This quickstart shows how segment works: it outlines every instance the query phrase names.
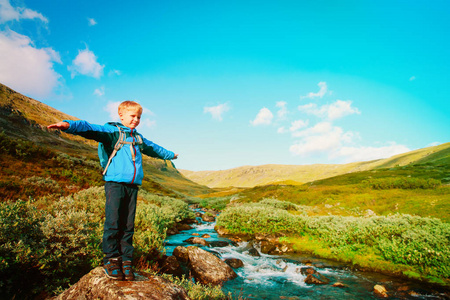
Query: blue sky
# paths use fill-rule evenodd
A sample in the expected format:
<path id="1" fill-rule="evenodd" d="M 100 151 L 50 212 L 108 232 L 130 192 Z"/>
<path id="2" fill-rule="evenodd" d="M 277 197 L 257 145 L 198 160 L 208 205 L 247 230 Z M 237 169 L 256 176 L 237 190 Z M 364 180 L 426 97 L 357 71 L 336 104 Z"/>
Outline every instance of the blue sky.
<path id="1" fill-rule="evenodd" d="M 450 63 L 449 59 L 450 39 L 450 1 L 150 1 L 136 1 L 0 0 L 0 82 L 22 93 L 76 117 L 100 124 L 116 119 L 116 106 L 123 100 L 139 101 L 145 109 L 139 131 L 152 141 L 181 155 L 175 163 L 178 168 L 192 170 L 221 170 L 245 165 L 286 164 L 343 163 L 381 158 L 450 141 Z"/>

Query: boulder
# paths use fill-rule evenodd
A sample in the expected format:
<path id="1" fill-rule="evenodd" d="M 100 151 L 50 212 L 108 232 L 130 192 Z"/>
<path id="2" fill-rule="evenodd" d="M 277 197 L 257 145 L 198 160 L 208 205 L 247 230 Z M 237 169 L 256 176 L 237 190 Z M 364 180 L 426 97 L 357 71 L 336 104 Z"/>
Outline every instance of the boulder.
<path id="1" fill-rule="evenodd" d="M 315 274 L 309 274 L 304 281 L 305 283 L 310 284 L 327 284 L 331 281 L 328 278 L 317 272 L 313 273 Z"/>
<path id="2" fill-rule="evenodd" d="M 188 266 L 192 274 L 197 281 L 204 284 L 215 284 L 213 285 L 221 284 L 226 281 L 233 279 L 237 277 L 237 275 L 232 268 L 220 259 L 212 254 L 206 251 L 194 246 L 188 246 L 187 249 L 189 260 Z"/>
<path id="3" fill-rule="evenodd" d="M 175 256 L 176 257 L 178 261 L 182 262 L 187 263 L 189 259 L 187 248 L 182 246 L 177 246 L 173 251 L 173 256 Z"/>
<path id="4" fill-rule="evenodd" d="M 276 245 L 266 240 L 262 240 L 264 241 L 261 241 L 261 252 L 267 254 L 270 252 L 274 251 L 276 249 Z"/>
<path id="5" fill-rule="evenodd" d="M 212 237 L 208 234 L 204 234 L 200 237 L 205 238 L 209 238 Z"/>
<path id="6" fill-rule="evenodd" d="M 174 235 L 179 233 L 179 231 L 176 227 L 172 227 L 172 228 L 167 229 L 166 234 L 169 235 Z"/>
<path id="7" fill-rule="evenodd" d="M 203 221 L 208 222 L 214 222 L 215 220 L 215 216 L 210 214 L 204 213 L 206 214 L 203 214 L 201 218 L 202 218 Z"/>
<path id="8" fill-rule="evenodd" d="M 381 285 L 375 285 L 374 288 L 374 294 L 380 297 L 381 297 L 385 298 L 388 297 L 387 291 L 385 287 Z"/>
<path id="9" fill-rule="evenodd" d="M 180 223 L 176 225 L 177 229 L 180 231 L 189 230 L 193 228 L 193 227 L 188 224 L 180 224 Z"/>
<path id="10" fill-rule="evenodd" d="M 253 247 L 249 249 L 248 253 L 250 256 L 254 256 L 257 257 L 261 256 L 257 249 Z"/>
<path id="11" fill-rule="evenodd" d="M 302 267 L 296 270 L 296 271 L 301 273 L 302 275 L 306 276 L 317 273 L 317 271 L 312 267 Z"/>
<path id="12" fill-rule="evenodd" d="M 159 261 L 160 267 L 160 271 L 161 273 L 170 274 L 175 276 L 181 278 L 184 273 L 182 268 L 179 262 L 175 256 L 165 256 Z"/>
<path id="13" fill-rule="evenodd" d="M 192 237 L 184 241 L 182 242 L 184 242 L 192 244 L 199 244 L 205 246 L 209 246 L 209 244 L 205 239 L 197 237 Z"/>
<path id="14" fill-rule="evenodd" d="M 220 235 L 226 235 L 230 234 L 229 230 L 228 230 L 222 226 L 220 226 L 216 225 L 214 228 L 215 231 Z"/>
<path id="15" fill-rule="evenodd" d="M 243 267 L 244 265 L 242 261 L 242 260 L 235 258 L 227 258 L 229 259 L 225 259 L 225 263 L 226 263 L 231 267 L 236 269 L 237 268 Z"/>
<path id="16" fill-rule="evenodd" d="M 225 247 L 230 245 L 230 243 L 226 241 L 210 241 L 209 244 L 211 247 Z"/>
<path id="17" fill-rule="evenodd" d="M 157 276 L 147 275 L 140 273 L 136 275 L 136 281 L 119 281 L 108 278 L 105 274 L 102 267 L 97 267 L 83 277 L 75 284 L 58 296 L 57 295 L 56 300 L 91 300 L 89 299 L 104 300 L 114 299 L 117 300 L 138 300 L 142 299 L 163 300 L 176 300 L 190 299 L 185 289 L 167 280 Z"/>

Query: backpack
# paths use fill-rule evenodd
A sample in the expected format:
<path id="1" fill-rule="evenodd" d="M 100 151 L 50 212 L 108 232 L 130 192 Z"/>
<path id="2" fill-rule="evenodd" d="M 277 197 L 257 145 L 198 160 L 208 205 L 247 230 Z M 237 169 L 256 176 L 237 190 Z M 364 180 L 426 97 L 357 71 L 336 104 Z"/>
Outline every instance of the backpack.
<path id="1" fill-rule="evenodd" d="M 119 131 L 119 137 L 110 156 L 109 157 L 102 142 L 98 144 L 98 154 L 100 161 L 101 166 L 104 170 L 102 174 L 106 175 L 107 170 L 112 160 L 116 154 L 122 147 L 125 144 L 129 144 L 131 148 L 137 144 L 142 151 L 142 146 L 143 142 L 142 138 L 140 134 L 136 134 L 136 141 L 132 142 L 126 142 L 126 135 L 122 128 L 116 125 Z M 133 161 L 135 161 L 135 157 L 133 148 L 131 150 Z"/>

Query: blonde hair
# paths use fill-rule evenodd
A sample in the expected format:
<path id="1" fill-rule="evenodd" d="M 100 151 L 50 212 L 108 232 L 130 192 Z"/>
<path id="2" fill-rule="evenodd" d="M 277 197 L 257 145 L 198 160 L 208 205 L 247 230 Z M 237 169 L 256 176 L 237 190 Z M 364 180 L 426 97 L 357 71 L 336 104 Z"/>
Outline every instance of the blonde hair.
<path id="1" fill-rule="evenodd" d="M 125 111 L 131 111 L 129 110 L 136 111 L 140 114 L 142 114 L 143 109 L 141 105 L 138 103 L 134 101 L 130 101 L 128 100 L 121 103 L 120 104 L 118 108 L 118 112 L 119 114 Z"/>

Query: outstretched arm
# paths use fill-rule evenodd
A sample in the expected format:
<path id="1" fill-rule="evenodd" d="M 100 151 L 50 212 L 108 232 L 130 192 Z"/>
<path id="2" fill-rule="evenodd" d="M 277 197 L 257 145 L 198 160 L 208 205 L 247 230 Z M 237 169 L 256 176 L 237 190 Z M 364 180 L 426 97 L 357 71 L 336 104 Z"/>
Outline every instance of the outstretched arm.
<path id="1" fill-rule="evenodd" d="M 70 123 L 62 121 L 54 124 L 52 124 L 47 126 L 48 129 L 55 129 L 64 130 L 68 129 L 70 125 L 68 124 Z"/>
<path id="2" fill-rule="evenodd" d="M 171 159 L 177 159 L 178 158 L 178 154 L 174 154 L 174 157 Z"/>

